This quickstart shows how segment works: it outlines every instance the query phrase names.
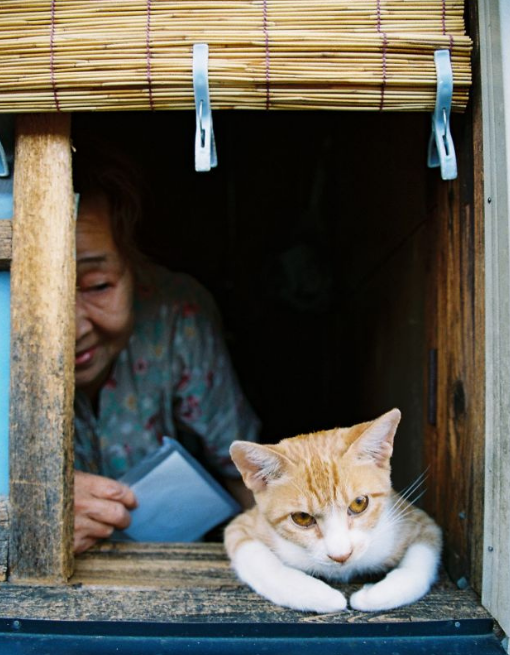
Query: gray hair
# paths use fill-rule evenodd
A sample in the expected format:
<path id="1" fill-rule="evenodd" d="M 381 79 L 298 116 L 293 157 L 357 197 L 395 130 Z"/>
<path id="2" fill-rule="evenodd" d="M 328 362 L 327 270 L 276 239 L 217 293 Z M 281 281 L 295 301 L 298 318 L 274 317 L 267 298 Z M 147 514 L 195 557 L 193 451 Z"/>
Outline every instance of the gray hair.
<path id="1" fill-rule="evenodd" d="M 84 195 L 104 195 L 110 206 L 110 216 L 113 239 L 122 256 L 133 266 L 143 258 L 137 246 L 136 231 L 142 217 L 142 178 L 139 170 L 132 160 L 115 146 L 89 133 L 80 133 L 73 137 L 73 180 L 75 192 Z"/>

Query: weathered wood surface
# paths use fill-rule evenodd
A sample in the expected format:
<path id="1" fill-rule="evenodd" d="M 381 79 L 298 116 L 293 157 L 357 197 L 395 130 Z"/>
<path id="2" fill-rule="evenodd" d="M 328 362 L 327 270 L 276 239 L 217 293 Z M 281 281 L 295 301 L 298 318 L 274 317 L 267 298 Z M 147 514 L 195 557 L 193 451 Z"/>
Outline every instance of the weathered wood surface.
<path id="1" fill-rule="evenodd" d="M 443 183 L 436 169 L 430 176 L 431 181 L 429 217 L 430 250 L 427 319 L 427 349 L 437 351 L 437 361 L 435 426 L 426 416 L 425 443 L 425 457 L 431 481 L 425 501 L 426 508 L 442 526 L 445 539 L 445 565 L 455 581 L 465 579 L 480 593 L 483 540 L 485 404 L 484 365 L 485 361 L 483 212 L 479 204 L 480 173 L 474 179 L 474 156 L 476 152 L 473 135 L 473 115 L 469 113 L 456 122 L 454 135 L 459 169 L 458 180 Z"/>
<path id="2" fill-rule="evenodd" d="M 66 620 L 107 620 L 184 622 L 276 622 L 325 623 L 402 622 L 488 618 L 488 613 L 479 604 L 477 595 L 471 590 L 460 591 L 444 578 L 423 600 L 411 606 L 391 611 L 370 614 L 354 611 L 322 615 L 308 612 L 302 613 L 275 606 L 254 593 L 237 580 L 230 567 L 221 544 L 138 544 L 105 545 L 76 558 L 76 571 L 68 586 L 30 586 L 6 583 L 0 586 L 0 618 L 32 618 Z M 349 595 L 357 585 L 340 585 Z"/>
<path id="3" fill-rule="evenodd" d="M 12 220 L 0 219 L 0 270 L 9 268 L 12 254 Z"/>
<path id="4" fill-rule="evenodd" d="M 9 537 L 9 512 L 8 499 L 4 496 L 0 496 L 0 582 L 5 581 L 7 576 L 8 555 Z"/>
<path id="5" fill-rule="evenodd" d="M 480 175 L 484 175 L 483 203 L 486 219 L 486 318 L 487 340 L 486 355 L 486 478 L 483 586 L 483 600 L 507 634 L 510 634 L 510 455 L 509 443 L 510 423 L 510 297 L 510 257 L 508 244 L 510 239 L 510 143 L 507 132 L 502 128 L 509 121 L 508 82 L 508 63 L 505 43 L 509 42 L 510 32 L 508 20 L 503 20 L 499 4 L 484 0 L 472 4 L 471 13 L 479 11 L 479 20 L 472 21 L 479 27 L 481 72 L 476 77 L 477 84 L 474 90 L 483 97 L 483 166 L 479 165 Z"/>
<path id="6" fill-rule="evenodd" d="M 46 114 L 18 116 L 17 121 L 14 185 L 13 247 L 11 271 L 12 308 L 10 454 L 11 471 L 10 492 L 11 514 L 10 574 L 15 578 L 36 581 L 65 581 L 72 572 L 72 453 L 74 362 L 75 227 L 71 172 L 70 116 Z"/>

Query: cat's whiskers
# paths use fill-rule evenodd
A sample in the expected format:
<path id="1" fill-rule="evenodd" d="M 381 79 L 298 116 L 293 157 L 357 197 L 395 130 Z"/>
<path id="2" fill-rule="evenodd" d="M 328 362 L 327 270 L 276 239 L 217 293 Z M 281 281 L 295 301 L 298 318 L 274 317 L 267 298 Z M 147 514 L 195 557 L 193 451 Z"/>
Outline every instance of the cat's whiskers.
<path id="1" fill-rule="evenodd" d="M 420 487 L 425 483 L 428 476 L 428 469 L 427 469 L 407 487 L 403 491 L 399 493 L 398 498 L 390 510 L 390 517 L 394 514 L 399 514 L 399 509 L 408 507 L 408 505 L 414 505 L 423 495 L 427 490 L 425 487 L 419 494 L 413 498 L 410 497 L 421 488 Z"/>
<path id="2" fill-rule="evenodd" d="M 426 482 L 428 470 L 426 470 L 400 493 L 395 501 L 385 514 L 384 521 L 380 522 L 378 528 L 378 535 L 382 536 L 390 531 L 394 531 L 396 527 L 404 522 L 408 517 L 414 513 L 414 505 L 427 491 L 426 487 L 420 490 L 420 487 Z"/>
<path id="3" fill-rule="evenodd" d="M 401 522 L 408 514 L 412 514 L 414 510 L 414 503 L 418 501 L 425 493 L 426 489 L 424 490 L 414 498 L 412 502 L 408 500 L 405 504 L 403 503 L 396 503 L 391 507 L 389 511 L 386 515 L 386 522 L 391 525 L 395 525 Z"/>
<path id="4" fill-rule="evenodd" d="M 424 472 L 420 474 L 417 478 L 401 491 L 399 494 L 401 501 L 408 500 L 411 495 L 424 484 L 428 476 L 428 467 Z M 414 503 L 416 500 L 408 502 Z"/>
<path id="5" fill-rule="evenodd" d="M 391 514 L 386 515 L 385 520 L 382 525 L 385 529 L 394 529 L 398 525 L 404 522 L 408 515 L 412 515 L 414 511 L 411 505 L 401 509 L 399 512 L 395 512 Z"/>
<path id="6" fill-rule="evenodd" d="M 382 537 L 389 532 L 394 533 L 396 528 L 403 523 L 404 523 L 407 518 L 414 515 L 414 504 L 426 493 L 427 489 L 423 489 L 418 495 L 411 500 L 410 495 L 416 491 L 420 484 L 423 484 L 424 480 L 422 480 L 419 484 L 415 485 L 414 489 L 407 493 L 407 498 L 399 497 L 398 499 L 388 511 L 385 515 L 384 520 L 379 522 L 377 529 L 378 538 Z M 404 499 L 406 502 L 404 505 Z"/>

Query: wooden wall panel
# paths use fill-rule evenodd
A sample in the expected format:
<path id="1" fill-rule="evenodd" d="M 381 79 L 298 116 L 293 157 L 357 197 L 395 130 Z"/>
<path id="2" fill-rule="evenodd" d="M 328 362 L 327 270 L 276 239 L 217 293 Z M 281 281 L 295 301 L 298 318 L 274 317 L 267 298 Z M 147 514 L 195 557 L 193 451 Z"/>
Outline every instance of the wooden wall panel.
<path id="1" fill-rule="evenodd" d="M 480 183 L 474 168 L 477 157 L 472 128 L 473 116 L 469 114 L 463 119 L 459 119 L 454 136 L 459 166 L 459 178 L 452 182 L 442 182 L 437 171 L 430 172 L 429 244 L 430 254 L 428 271 L 427 342 L 429 353 L 437 352 L 437 371 L 430 365 L 427 384 L 429 399 L 425 433 L 425 456 L 429 471 L 427 508 L 443 527 L 445 540 L 444 561 L 451 576 L 462 585 L 468 583 L 480 592 L 483 536 L 484 436 L 485 387 L 484 382 L 484 292 L 483 214 L 479 206 L 479 195 L 476 190 Z"/>
<path id="2" fill-rule="evenodd" d="M 13 248 L 11 271 L 12 310 L 10 448 L 11 475 L 10 488 L 11 519 L 10 570 L 11 579 L 40 582 L 65 581 L 72 571 L 72 452 L 74 365 L 74 301 L 75 279 L 73 195 L 71 172 L 70 117 L 56 114 L 19 116 L 17 120 L 14 191 Z"/>

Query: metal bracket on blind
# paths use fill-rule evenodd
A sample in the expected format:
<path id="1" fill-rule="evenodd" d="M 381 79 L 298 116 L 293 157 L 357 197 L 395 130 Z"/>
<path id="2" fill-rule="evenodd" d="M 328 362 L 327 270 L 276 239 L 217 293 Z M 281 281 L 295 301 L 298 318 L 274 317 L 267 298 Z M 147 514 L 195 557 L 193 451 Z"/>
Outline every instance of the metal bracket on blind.
<path id="1" fill-rule="evenodd" d="M 449 50 L 437 50 L 434 54 L 437 78 L 437 92 L 435 109 L 432 115 L 432 130 L 429 142 L 428 153 L 428 168 L 440 167 L 442 180 L 451 180 L 457 178 L 457 166 L 455 150 L 450 130 L 450 115 L 453 91 L 453 76 Z"/>
<path id="2" fill-rule="evenodd" d="M 5 150 L 1 141 L 0 142 L 0 177 L 9 177 L 10 173 L 9 167 Z"/>
<path id="3" fill-rule="evenodd" d="M 9 177 L 10 172 L 9 169 L 9 165 L 7 162 L 7 157 L 6 157 L 4 148 L 1 141 L 0 142 L 0 177 Z"/>
<path id="4" fill-rule="evenodd" d="M 14 149 L 14 116 L 9 114 L 0 114 L 0 178 L 11 178 L 13 171 Z M 3 183 L 1 187 L 5 187 Z"/>
<path id="5" fill-rule="evenodd" d="M 196 118 L 195 149 L 195 170 L 199 172 L 205 172 L 217 166 L 217 158 L 213 127 L 212 115 L 209 96 L 208 71 L 208 44 L 194 44 L 193 49 L 193 81 L 195 102 Z"/>

